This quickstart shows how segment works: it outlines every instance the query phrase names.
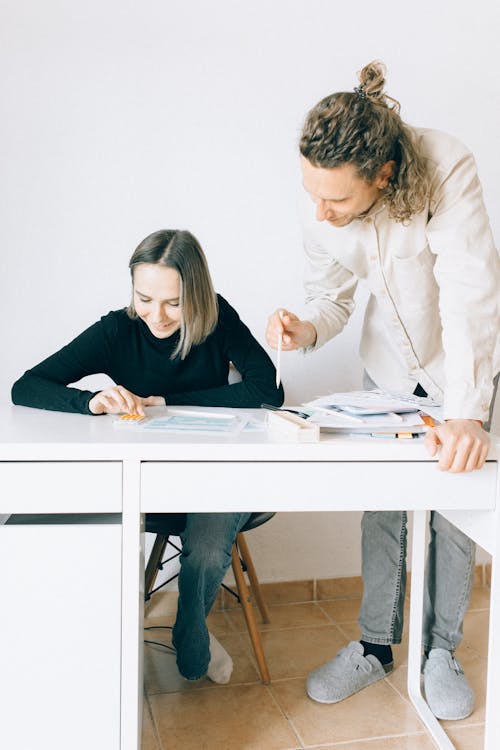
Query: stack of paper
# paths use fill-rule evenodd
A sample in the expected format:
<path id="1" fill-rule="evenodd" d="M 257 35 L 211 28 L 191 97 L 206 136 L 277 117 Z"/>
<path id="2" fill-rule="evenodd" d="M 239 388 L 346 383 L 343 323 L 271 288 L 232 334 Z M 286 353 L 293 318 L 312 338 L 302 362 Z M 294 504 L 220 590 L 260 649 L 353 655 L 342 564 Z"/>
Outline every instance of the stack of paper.
<path id="1" fill-rule="evenodd" d="M 430 399 L 396 394 L 391 394 L 378 390 L 329 394 L 304 405 L 311 414 L 309 420 L 319 425 L 322 431 L 334 432 L 344 434 L 366 434 L 376 437 L 389 437 L 410 438 L 417 437 L 428 429 L 429 419 L 426 417 L 431 416 L 431 423 L 441 421 L 441 407 Z"/>

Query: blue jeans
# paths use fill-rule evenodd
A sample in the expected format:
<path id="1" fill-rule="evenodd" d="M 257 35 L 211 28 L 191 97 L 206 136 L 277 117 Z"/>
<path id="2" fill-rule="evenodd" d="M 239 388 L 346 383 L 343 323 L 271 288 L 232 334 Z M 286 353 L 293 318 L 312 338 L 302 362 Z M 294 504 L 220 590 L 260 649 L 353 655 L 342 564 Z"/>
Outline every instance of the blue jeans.
<path id="1" fill-rule="evenodd" d="M 406 582 L 406 512 L 365 512 L 362 521 L 362 572 L 364 588 L 359 620 L 363 640 L 379 644 L 400 643 L 403 629 L 403 610 Z M 475 545 L 469 538 L 437 512 L 431 512 L 430 537 L 427 563 L 424 599 L 423 649 L 442 648 L 453 651 L 457 648 L 462 638 L 462 623 L 468 604 L 474 576 Z"/>
<path id="2" fill-rule="evenodd" d="M 214 602 L 225 574 L 231 562 L 231 550 L 237 534 L 250 517 L 251 513 L 188 513 L 185 530 L 181 536 L 182 545 L 181 564 L 178 582 L 179 588 L 178 610 L 173 632 L 173 643 L 177 652 L 177 663 L 180 673 L 188 679 L 195 680 L 206 674 L 210 660 L 209 637 L 205 620 Z"/>
<path id="3" fill-rule="evenodd" d="M 365 512 L 362 521 L 362 573 L 364 590 L 359 618 L 363 641 L 386 645 L 401 642 L 403 623 L 403 611 L 406 583 L 406 564 L 407 516 L 406 512 L 383 511 L 379 512 Z M 430 535 L 426 571 L 422 643 L 424 650 L 440 647 L 454 652 L 461 640 L 463 619 L 468 605 L 473 582 L 475 558 L 475 543 L 437 512 L 432 512 L 430 520 Z M 377 387 L 366 375 L 363 383 L 365 388 Z M 490 409 L 490 421 L 493 409 L 494 397 Z M 495 393 L 498 382 L 498 375 L 495 381 Z M 484 429 L 489 429 L 489 422 Z"/>

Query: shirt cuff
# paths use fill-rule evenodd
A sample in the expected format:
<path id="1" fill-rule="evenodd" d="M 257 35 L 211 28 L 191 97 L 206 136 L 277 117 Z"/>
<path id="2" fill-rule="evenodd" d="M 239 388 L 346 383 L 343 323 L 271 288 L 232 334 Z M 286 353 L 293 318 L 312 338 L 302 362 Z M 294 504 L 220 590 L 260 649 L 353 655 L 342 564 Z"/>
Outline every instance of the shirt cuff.
<path id="1" fill-rule="evenodd" d="M 316 331 L 316 340 L 315 344 L 303 348 L 302 351 L 305 353 L 313 352 L 320 348 L 338 333 L 339 331 L 332 332 L 331 323 L 330 325 L 325 320 L 324 316 L 320 314 L 310 314 L 302 319 L 312 324 Z"/>
<path id="2" fill-rule="evenodd" d="M 483 423 L 489 420 L 490 403 L 492 396 L 492 387 L 472 388 L 464 384 L 446 390 L 444 395 L 443 414 L 444 419 L 473 419 L 481 421 Z"/>

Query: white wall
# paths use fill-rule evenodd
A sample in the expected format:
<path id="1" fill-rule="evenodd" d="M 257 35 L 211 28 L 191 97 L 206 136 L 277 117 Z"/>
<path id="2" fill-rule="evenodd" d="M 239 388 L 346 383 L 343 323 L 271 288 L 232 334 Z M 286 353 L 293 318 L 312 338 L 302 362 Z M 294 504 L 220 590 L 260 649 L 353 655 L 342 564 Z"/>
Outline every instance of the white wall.
<path id="1" fill-rule="evenodd" d="M 473 3 L 426 0 L 410 4 L 395 1 L 344 3 L 322 0 L 220 0 L 210 3 L 199 0 L 88 0 L 84 3 L 55 0 L 3 0 L 1 5 L 0 52 L 3 75 L 0 118 L 3 178 L 0 184 L 0 235 L 3 272 L 0 276 L 2 362 L 0 390 L 5 399 L 12 382 L 22 371 L 59 347 L 102 314 L 127 303 L 129 291 L 127 264 L 131 252 L 146 234 L 163 227 L 187 227 L 197 235 L 207 253 L 217 289 L 234 304 L 261 342 L 267 314 L 279 304 L 300 312 L 302 302 L 300 233 L 295 210 L 300 183 L 296 142 L 305 113 L 319 98 L 335 90 L 350 89 L 357 83 L 355 72 L 371 59 L 380 58 L 388 64 L 388 91 L 402 102 L 402 114 L 409 123 L 449 130 L 466 142 L 476 154 L 494 230 L 498 238 L 500 73 L 495 54 L 500 17 L 499 4 L 484 0 Z M 336 516 L 334 524 L 308 517 L 279 519 L 274 527 L 276 538 L 291 540 L 286 576 L 271 553 L 264 555 L 271 576 L 300 578 L 305 553 L 319 576 L 356 574 L 359 567 L 358 528 L 351 517 Z M 312 358 L 289 354 L 282 367 L 289 402 L 300 401 L 328 390 L 359 386 L 361 377 L 357 342 L 364 295 L 351 323 L 341 336 Z M 308 549 L 314 538 L 314 559 Z"/>

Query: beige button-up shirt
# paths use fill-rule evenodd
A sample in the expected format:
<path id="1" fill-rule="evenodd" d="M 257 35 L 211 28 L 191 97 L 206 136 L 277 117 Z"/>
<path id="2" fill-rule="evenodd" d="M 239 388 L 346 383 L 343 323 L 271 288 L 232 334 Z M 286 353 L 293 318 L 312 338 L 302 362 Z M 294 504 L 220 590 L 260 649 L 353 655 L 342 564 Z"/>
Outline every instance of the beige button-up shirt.
<path id="1" fill-rule="evenodd" d="M 437 131 L 417 129 L 418 146 L 428 159 L 431 178 L 430 198 L 425 209 L 405 224 L 394 221 L 383 204 L 376 204 L 369 213 L 344 227 L 334 227 L 315 218 L 315 205 L 304 192 L 302 215 L 306 261 L 305 283 L 307 310 L 305 318 L 313 323 L 317 332 L 316 349 L 342 330 L 354 308 L 354 294 L 358 281 L 366 283 L 370 293 L 364 320 L 360 351 L 367 372 L 380 387 L 393 391 L 411 393 L 419 382 L 432 399 L 443 403 L 445 418 L 472 418 L 486 421 L 492 393 L 492 379 L 500 367 L 500 259 L 494 244 L 473 156 L 461 143 L 451 136 Z"/>

